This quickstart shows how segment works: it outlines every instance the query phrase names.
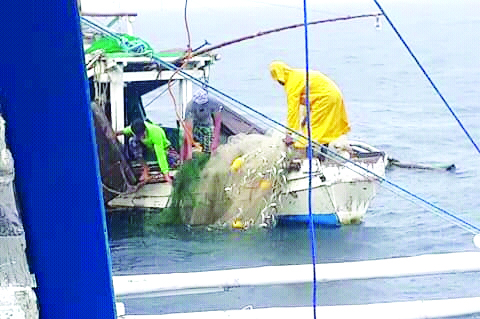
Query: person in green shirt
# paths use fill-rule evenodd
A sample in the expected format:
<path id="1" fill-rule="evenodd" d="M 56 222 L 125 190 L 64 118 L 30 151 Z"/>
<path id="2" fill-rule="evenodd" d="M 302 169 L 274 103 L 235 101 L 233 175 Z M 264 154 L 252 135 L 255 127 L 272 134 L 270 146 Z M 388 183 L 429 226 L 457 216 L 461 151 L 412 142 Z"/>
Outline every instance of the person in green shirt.
<path id="1" fill-rule="evenodd" d="M 143 169 L 142 175 L 140 177 L 140 181 L 148 181 L 150 178 L 149 169 L 144 157 L 144 148 L 150 149 L 154 151 L 161 171 L 166 181 L 172 184 L 172 179 L 169 173 L 169 167 L 167 159 L 167 153 L 168 149 L 171 144 L 167 138 L 164 130 L 159 126 L 140 119 L 137 119 L 132 122 L 131 126 L 126 127 L 121 131 L 116 132 L 116 136 L 123 135 L 132 136 L 128 142 L 128 146 L 133 155 L 134 159 L 139 161 L 142 165 Z"/>

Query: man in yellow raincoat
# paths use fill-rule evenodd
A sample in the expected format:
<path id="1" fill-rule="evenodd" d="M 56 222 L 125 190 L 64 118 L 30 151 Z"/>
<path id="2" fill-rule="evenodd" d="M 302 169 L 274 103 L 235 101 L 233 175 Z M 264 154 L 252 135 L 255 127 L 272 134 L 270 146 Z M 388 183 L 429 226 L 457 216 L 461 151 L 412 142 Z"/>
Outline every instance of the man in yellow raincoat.
<path id="1" fill-rule="evenodd" d="M 311 127 L 312 140 L 320 144 L 334 144 L 340 140 L 345 139 L 344 135 L 350 131 L 350 128 L 346 112 L 342 95 L 336 84 L 325 75 L 317 71 L 309 71 L 309 79 Z M 287 126 L 296 132 L 306 135 L 305 119 L 306 113 L 305 114 L 306 95 L 305 91 L 306 71 L 302 69 L 298 69 L 292 68 L 283 62 L 275 61 L 270 64 L 270 70 L 272 78 L 281 84 L 286 91 L 288 108 L 287 113 Z M 295 143 L 295 147 L 301 148 L 305 148 L 307 143 L 306 139 L 302 138 Z"/>

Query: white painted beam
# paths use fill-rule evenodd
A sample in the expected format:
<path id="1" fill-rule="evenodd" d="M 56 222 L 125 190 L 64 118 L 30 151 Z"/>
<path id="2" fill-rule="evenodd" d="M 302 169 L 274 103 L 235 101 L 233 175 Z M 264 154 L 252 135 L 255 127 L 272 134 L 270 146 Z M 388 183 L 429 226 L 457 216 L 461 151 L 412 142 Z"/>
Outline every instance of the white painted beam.
<path id="1" fill-rule="evenodd" d="M 131 72 L 124 72 L 124 81 L 127 82 L 145 81 L 164 80 L 170 80 L 171 78 L 174 80 L 184 79 L 184 77 L 181 73 L 172 71 L 162 70 L 159 75 L 158 71 L 153 71 Z M 195 78 L 199 78 L 203 76 L 203 72 L 199 70 L 184 70 L 184 72 Z"/>
<path id="2" fill-rule="evenodd" d="M 123 72 L 123 78 L 124 82 L 150 81 L 161 80 L 170 80 L 171 77 L 174 80 L 180 80 L 185 78 L 179 73 L 174 74 L 174 71 L 165 71 L 161 71 L 159 76 L 158 71 L 127 72 Z M 184 72 L 195 78 L 200 78 L 203 76 L 203 72 L 199 70 L 184 70 Z M 98 78 L 99 82 L 106 83 L 111 81 L 111 76 L 106 73 L 101 73 Z M 94 76 L 93 68 L 87 71 L 87 75 L 89 78 Z"/>
<path id="3" fill-rule="evenodd" d="M 184 120 L 186 107 L 188 103 L 191 99 L 193 94 L 192 89 L 193 91 L 192 83 L 190 80 L 185 79 L 181 80 L 180 79 L 179 92 L 179 99 L 180 103 L 179 108 L 179 114 L 181 114 L 182 118 Z M 199 74 L 198 78 L 204 74 L 200 71 Z"/>
<path id="4" fill-rule="evenodd" d="M 114 276 L 113 280 L 115 295 L 119 297 L 130 295 L 150 294 L 156 292 L 177 292 L 183 290 L 189 290 L 197 288 L 217 288 L 224 289 L 260 285 L 267 285 L 305 283 L 312 281 L 312 265 L 272 266 L 202 272 L 161 274 L 128 276 Z M 480 252 L 462 252 L 458 253 L 437 254 L 363 261 L 336 263 L 316 264 L 317 281 L 322 282 L 357 279 L 387 278 L 448 273 L 455 273 L 480 271 Z"/>
<path id="5" fill-rule="evenodd" d="M 123 129 L 125 125 L 124 93 L 123 65 L 119 64 L 109 72 L 110 76 L 110 93 L 111 111 L 112 127 L 114 131 L 119 131 Z M 123 136 L 119 136 L 119 140 L 123 143 Z"/>

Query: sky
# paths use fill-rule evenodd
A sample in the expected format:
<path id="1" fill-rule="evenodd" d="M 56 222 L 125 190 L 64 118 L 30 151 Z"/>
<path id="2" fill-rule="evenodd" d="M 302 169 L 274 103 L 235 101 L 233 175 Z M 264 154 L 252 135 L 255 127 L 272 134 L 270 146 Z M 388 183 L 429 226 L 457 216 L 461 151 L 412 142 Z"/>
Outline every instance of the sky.
<path id="1" fill-rule="evenodd" d="M 185 0 L 82 0 L 82 11 L 89 12 L 95 11 L 99 12 L 122 11 L 136 12 L 141 9 L 150 9 L 154 10 L 167 9 L 183 9 L 185 5 Z M 189 9 L 210 7 L 214 8 L 227 7 L 245 7 L 268 6 L 303 8 L 303 0 L 187 0 Z M 332 3 L 337 3 L 353 2 L 357 4 L 362 3 L 366 3 L 373 4 L 373 0 L 307 0 L 307 8 L 321 8 L 326 5 L 332 6 Z M 381 0 L 380 3 L 384 2 L 401 1 L 403 0 Z"/>

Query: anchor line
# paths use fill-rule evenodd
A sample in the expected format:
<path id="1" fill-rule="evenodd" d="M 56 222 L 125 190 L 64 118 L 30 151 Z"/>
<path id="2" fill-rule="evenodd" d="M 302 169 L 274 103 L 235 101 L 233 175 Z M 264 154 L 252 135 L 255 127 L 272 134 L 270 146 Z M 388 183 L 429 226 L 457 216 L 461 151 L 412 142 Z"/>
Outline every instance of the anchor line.
<path id="1" fill-rule="evenodd" d="M 312 140 L 313 146 L 318 149 L 321 149 L 327 157 L 351 164 L 365 172 L 379 181 L 388 184 L 406 194 L 420 201 L 448 217 L 460 225 L 465 229 L 475 234 L 480 233 L 480 228 L 445 210 L 412 193 L 409 191 L 381 176 L 336 153 Z M 197 84 L 197 85 L 206 87 L 220 96 L 256 114 L 266 120 L 300 137 L 308 138 L 260 112 L 245 104 L 231 96 L 217 89 L 206 82 L 200 80 L 183 71 L 177 66 L 152 55 L 150 55 L 150 58 L 170 70 L 178 70 L 179 74 Z M 107 34 L 112 33 L 107 30 Z M 80 17 L 84 20 L 87 20 L 83 17 Z M 114 37 L 119 38 L 118 36 L 114 35 Z M 99 27 L 101 29 L 105 28 Z"/>

